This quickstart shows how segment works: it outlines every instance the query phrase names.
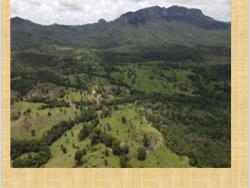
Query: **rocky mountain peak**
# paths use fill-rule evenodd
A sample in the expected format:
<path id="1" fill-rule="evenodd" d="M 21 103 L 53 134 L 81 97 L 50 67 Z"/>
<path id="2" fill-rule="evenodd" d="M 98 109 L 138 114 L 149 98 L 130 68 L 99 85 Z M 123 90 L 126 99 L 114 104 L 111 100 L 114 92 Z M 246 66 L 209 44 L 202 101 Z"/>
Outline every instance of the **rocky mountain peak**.
<path id="1" fill-rule="evenodd" d="M 194 8 L 190 9 L 185 7 L 179 6 L 173 6 L 169 8 L 167 8 L 165 9 L 163 17 L 164 16 L 190 16 L 203 17 L 204 15 L 200 9 L 192 9 Z"/>
<path id="2" fill-rule="evenodd" d="M 23 19 L 19 17 L 13 17 L 15 18 L 11 18 L 11 21 L 14 23 L 20 24 L 21 23 L 27 22 L 28 20 Z"/>
<path id="3" fill-rule="evenodd" d="M 101 19 L 97 22 L 100 24 L 104 24 L 108 22 L 104 19 Z"/>
<path id="4" fill-rule="evenodd" d="M 146 8 L 133 12 L 128 12 L 122 15 L 117 19 L 115 21 L 125 24 L 131 24 L 139 22 L 144 22 L 151 19 L 158 19 L 176 16 L 181 17 L 186 17 L 205 18 L 210 18 L 203 14 L 201 10 L 197 9 L 190 9 L 185 7 L 179 6 L 174 6 L 167 8 L 157 6 L 153 6 L 153 7 Z"/>

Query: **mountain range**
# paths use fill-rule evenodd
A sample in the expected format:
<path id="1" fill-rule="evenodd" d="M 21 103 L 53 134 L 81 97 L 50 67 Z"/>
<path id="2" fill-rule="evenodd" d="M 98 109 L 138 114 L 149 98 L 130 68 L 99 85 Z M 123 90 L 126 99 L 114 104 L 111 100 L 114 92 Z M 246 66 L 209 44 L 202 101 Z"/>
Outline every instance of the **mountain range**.
<path id="1" fill-rule="evenodd" d="M 199 45 L 216 46 L 221 46 L 230 47 L 231 23 L 219 21 L 205 15 L 198 9 L 191 9 L 178 6 L 174 6 L 167 8 L 156 6 L 143 9 L 133 12 L 128 12 L 122 15 L 118 18 L 112 21 L 108 22 L 101 18 L 98 23 L 91 24 L 70 26 L 54 24 L 52 25 L 40 25 L 30 21 L 17 17 L 11 19 L 11 37 L 12 49 L 16 50 L 21 49 L 34 48 L 52 44 L 63 45 L 71 47 L 81 48 L 110 49 L 108 48 L 117 49 L 121 48 L 123 49 L 138 46 L 180 45 L 189 46 Z"/>

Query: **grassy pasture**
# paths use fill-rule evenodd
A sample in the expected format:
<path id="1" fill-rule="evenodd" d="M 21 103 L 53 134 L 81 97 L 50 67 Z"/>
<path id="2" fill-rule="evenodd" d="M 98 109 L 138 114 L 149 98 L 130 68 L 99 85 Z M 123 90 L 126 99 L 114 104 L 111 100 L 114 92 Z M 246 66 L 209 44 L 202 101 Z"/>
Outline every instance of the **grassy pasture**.
<path id="1" fill-rule="evenodd" d="M 59 122 L 65 120 L 73 119 L 76 115 L 75 112 L 76 112 L 80 113 L 75 109 L 71 108 L 57 108 L 40 110 L 38 109 L 41 105 L 42 104 L 34 103 L 20 102 L 20 104 L 16 102 L 16 109 L 22 109 L 31 108 L 31 112 L 26 118 L 23 114 L 17 121 L 13 121 L 11 125 L 11 138 L 18 139 L 37 139 L 42 137 L 42 135 L 54 125 Z M 31 131 L 34 130 L 35 132 L 35 136 L 32 136 Z M 47 116 L 50 111 L 52 113 L 51 117 Z"/>

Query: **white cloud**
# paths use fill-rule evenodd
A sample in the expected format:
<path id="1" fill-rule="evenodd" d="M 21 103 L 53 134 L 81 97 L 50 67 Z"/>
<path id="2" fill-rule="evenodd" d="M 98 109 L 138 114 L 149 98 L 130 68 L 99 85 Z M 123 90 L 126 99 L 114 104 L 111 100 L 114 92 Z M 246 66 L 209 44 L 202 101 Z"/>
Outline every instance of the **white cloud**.
<path id="1" fill-rule="evenodd" d="M 231 12 L 231 1 L 229 0 L 160 0 L 92 0 L 42 0 L 38 1 L 34 0 L 11 0 L 11 16 L 13 17 L 18 16 L 23 18 L 28 19 L 34 22 L 46 25 L 56 23 L 60 24 L 71 25 L 91 23 L 97 22 L 99 19 L 103 18 L 108 21 L 112 20 L 129 11 L 135 11 L 142 8 L 159 5 L 157 6 L 168 7 L 174 5 L 180 5 L 192 8 L 199 8 L 207 15 L 219 20 L 229 21 Z"/>

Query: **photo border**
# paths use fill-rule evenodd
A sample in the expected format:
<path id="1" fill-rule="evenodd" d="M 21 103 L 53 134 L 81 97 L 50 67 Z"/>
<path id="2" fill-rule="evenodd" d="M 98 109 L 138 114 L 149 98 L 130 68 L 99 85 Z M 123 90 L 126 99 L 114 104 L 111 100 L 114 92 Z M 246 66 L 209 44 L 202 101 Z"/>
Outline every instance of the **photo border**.
<path id="1" fill-rule="evenodd" d="M 15 168 L 11 168 L 10 163 L 10 4 L 9 0 L 2 0 L 2 82 L 2 133 L 2 142 L 3 188 L 28 188 L 32 187 L 47 188 L 85 187 L 88 188 L 111 187 L 115 188 L 120 187 L 132 188 L 136 187 L 145 188 L 180 188 L 205 188 L 209 187 L 214 188 L 227 188 L 231 187 L 236 188 L 246 188 L 248 175 L 248 0 L 232 0 L 232 18 L 231 16 L 232 30 L 231 48 L 232 50 L 232 70 L 231 85 L 232 89 L 231 112 L 232 131 L 231 144 L 231 168 L 149 168 L 133 168 L 129 169 L 113 168 L 55 168 L 21 169 Z"/>

